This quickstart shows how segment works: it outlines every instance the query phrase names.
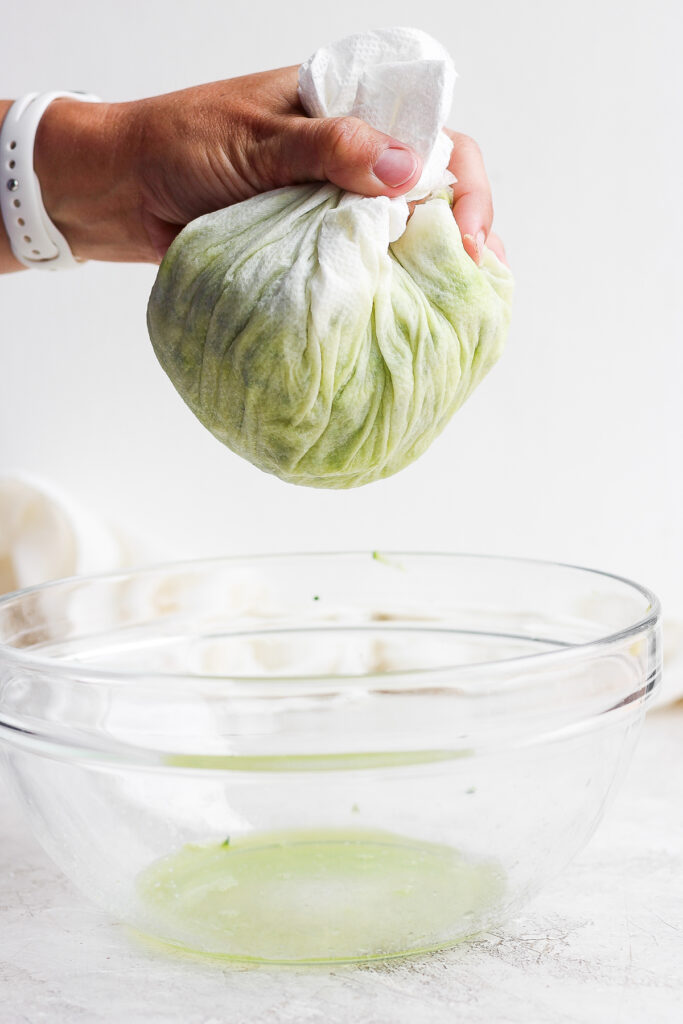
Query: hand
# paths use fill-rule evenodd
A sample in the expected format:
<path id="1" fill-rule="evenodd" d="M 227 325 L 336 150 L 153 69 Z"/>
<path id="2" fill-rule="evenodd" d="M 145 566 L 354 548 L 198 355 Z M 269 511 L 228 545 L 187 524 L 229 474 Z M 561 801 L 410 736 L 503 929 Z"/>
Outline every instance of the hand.
<path id="1" fill-rule="evenodd" d="M 34 162 L 47 212 L 65 236 L 76 256 L 88 259 L 158 263 L 175 236 L 191 219 L 270 189 L 299 182 L 328 180 L 345 189 L 367 195 L 401 196 L 415 184 L 421 173 L 421 159 L 405 144 L 380 133 L 356 118 L 311 119 L 305 116 L 297 97 L 297 67 L 292 67 L 204 85 L 161 96 L 122 104 L 87 104 L 65 98 L 54 101 L 43 116 L 36 137 Z M 450 132 L 454 145 L 450 168 L 456 176 L 454 214 L 469 254 L 478 262 L 485 241 L 504 259 L 501 242 L 490 232 L 493 213 L 489 186 L 479 148 L 466 136 Z"/>

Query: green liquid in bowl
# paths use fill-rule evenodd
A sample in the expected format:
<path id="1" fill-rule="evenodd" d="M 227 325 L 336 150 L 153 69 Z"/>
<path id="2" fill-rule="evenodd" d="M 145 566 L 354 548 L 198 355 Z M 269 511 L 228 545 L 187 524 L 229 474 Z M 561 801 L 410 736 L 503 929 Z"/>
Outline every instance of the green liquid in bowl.
<path id="1" fill-rule="evenodd" d="M 416 841 L 387 832 L 359 828 L 261 833 L 223 843 L 191 844 L 151 865 L 139 876 L 138 889 L 146 929 L 167 941 L 187 949 L 241 959 L 287 962 L 371 959 L 429 950 L 452 943 L 486 925 L 501 903 L 504 891 L 502 871 L 493 864 L 468 860 L 459 851 L 444 845 Z"/>

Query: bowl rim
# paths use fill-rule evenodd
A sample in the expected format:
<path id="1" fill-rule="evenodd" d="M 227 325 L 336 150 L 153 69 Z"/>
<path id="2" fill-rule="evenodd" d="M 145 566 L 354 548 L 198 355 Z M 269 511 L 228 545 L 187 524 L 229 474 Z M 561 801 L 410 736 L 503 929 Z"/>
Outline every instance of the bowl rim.
<path id="1" fill-rule="evenodd" d="M 406 559 L 484 561 L 502 564 L 568 570 L 621 584 L 640 594 L 648 602 L 646 613 L 627 625 L 590 640 L 570 644 L 566 647 L 480 662 L 445 664 L 436 666 L 359 674 L 317 674 L 302 676 L 217 675 L 184 671 L 177 672 L 130 668 L 116 669 L 97 667 L 76 659 L 42 656 L 0 641 L 0 664 L 12 664 L 25 670 L 46 671 L 55 676 L 69 676 L 73 681 L 110 683 L 135 678 L 167 684 L 173 681 L 186 683 L 199 682 L 203 684 L 233 682 L 246 684 L 326 681 L 363 683 L 372 680 L 398 680 L 409 676 L 413 688 L 423 679 L 428 687 L 445 674 L 452 678 L 454 673 L 480 674 L 511 666 L 523 671 L 526 666 L 572 661 L 624 641 L 645 631 L 656 628 L 661 620 L 661 602 L 652 590 L 625 576 L 571 563 L 534 558 L 467 552 L 355 550 L 341 551 L 267 552 L 248 555 L 224 555 L 161 561 L 103 572 L 65 577 L 30 586 L 0 596 L 0 614 L 11 603 L 69 586 L 151 575 L 165 571 L 180 571 L 220 565 L 239 565 L 299 559 L 344 559 L 370 556 L 376 560 Z"/>

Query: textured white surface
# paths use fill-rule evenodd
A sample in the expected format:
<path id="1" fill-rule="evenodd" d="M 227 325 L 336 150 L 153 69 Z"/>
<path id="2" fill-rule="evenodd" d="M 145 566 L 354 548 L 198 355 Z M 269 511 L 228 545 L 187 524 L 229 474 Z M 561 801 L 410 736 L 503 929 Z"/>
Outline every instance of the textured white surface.
<path id="1" fill-rule="evenodd" d="M 185 1024 L 398 1024 L 466 1022 L 472 1024 L 666 1024 L 681 1021 L 683 977 L 683 706 L 651 714 L 626 782 L 597 835 L 570 868 L 530 906 L 526 914 L 494 934 L 444 953 L 380 964 L 274 970 L 181 956 L 150 946 L 85 903 L 40 852 L 5 793 L 0 801 L 0 991 L 2 1024 L 57 1022 L 181 1022 Z"/>

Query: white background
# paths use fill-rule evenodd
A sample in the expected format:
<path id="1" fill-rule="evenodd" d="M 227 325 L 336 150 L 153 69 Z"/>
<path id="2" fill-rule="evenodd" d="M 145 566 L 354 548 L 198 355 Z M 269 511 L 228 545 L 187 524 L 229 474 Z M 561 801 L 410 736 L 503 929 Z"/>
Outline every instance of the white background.
<path id="1" fill-rule="evenodd" d="M 120 0 L 114 2 L 29 0 L 5 5 L 0 41 L 0 93 L 10 98 L 31 90 L 84 88 L 109 99 L 127 99 L 304 60 L 317 46 L 357 30 L 391 24 L 416 24 L 439 38 L 451 51 L 460 75 L 451 124 L 479 139 L 494 188 L 498 229 L 506 241 L 518 288 L 511 337 L 503 360 L 424 458 L 398 476 L 353 492 L 324 492 L 294 487 L 265 476 L 218 444 L 190 414 L 157 364 L 146 334 L 145 305 L 155 272 L 151 267 L 92 265 L 72 274 L 23 273 L 0 278 L 0 471 L 21 469 L 49 478 L 109 520 L 154 541 L 156 553 L 180 555 L 302 549 L 393 548 L 463 550 L 538 556 L 578 562 L 634 576 L 659 591 L 670 609 L 683 608 L 681 441 L 683 434 L 681 139 L 681 0 L 575 0 L 570 4 L 481 0 L 477 3 L 391 0 L 233 4 L 204 0 Z"/>

